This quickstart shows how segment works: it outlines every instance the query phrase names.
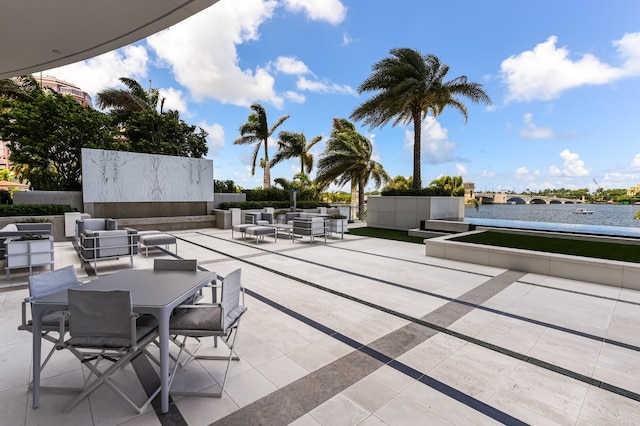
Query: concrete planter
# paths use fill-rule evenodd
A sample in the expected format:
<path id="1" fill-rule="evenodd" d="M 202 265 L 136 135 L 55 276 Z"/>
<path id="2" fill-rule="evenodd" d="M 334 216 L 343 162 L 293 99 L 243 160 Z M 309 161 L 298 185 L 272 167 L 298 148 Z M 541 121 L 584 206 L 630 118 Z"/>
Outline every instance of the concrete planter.
<path id="1" fill-rule="evenodd" d="M 367 226 L 387 229 L 406 230 L 419 228 L 420 221 L 437 219 L 464 220 L 464 197 L 436 196 L 431 197 L 423 196 L 418 197 L 406 196 L 369 196 L 367 200 Z"/>

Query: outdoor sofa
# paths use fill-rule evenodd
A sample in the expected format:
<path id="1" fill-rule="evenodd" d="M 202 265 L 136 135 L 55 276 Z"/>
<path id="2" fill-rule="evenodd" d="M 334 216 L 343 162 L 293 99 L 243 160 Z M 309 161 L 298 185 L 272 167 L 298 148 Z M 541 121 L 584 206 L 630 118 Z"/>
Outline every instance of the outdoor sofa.
<path id="1" fill-rule="evenodd" d="M 5 240 L 9 237 L 21 237 L 33 234 L 41 235 L 45 237 L 51 236 L 53 233 L 53 225 L 49 222 L 27 222 L 23 223 L 11 223 L 0 229 L 0 256 L 4 258 L 5 252 Z"/>

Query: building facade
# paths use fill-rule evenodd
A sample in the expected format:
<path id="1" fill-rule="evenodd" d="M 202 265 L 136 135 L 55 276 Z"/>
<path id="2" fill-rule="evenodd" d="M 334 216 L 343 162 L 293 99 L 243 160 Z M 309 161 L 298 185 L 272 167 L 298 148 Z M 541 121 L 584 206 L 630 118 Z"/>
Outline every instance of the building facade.
<path id="1" fill-rule="evenodd" d="M 640 192 L 640 183 L 636 185 L 631 187 L 627 190 L 627 195 L 631 197 L 633 197 L 639 194 Z"/>

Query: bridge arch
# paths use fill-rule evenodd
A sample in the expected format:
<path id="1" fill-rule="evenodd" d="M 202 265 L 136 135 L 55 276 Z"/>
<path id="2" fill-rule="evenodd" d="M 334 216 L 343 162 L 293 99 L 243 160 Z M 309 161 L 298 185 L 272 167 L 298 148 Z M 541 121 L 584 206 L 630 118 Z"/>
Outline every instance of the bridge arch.
<path id="1" fill-rule="evenodd" d="M 530 200 L 530 204 L 547 204 L 546 200 L 539 198 L 533 198 Z"/>
<path id="2" fill-rule="evenodd" d="M 520 197 L 509 197 L 507 200 L 507 204 L 526 204 L 526 200 Z"/>

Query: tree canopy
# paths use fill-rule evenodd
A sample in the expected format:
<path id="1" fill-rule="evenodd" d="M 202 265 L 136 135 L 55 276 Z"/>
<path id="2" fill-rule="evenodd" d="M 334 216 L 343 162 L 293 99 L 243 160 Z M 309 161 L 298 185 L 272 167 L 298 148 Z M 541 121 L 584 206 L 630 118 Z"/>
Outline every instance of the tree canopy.
<path id="1" fill-rule="evenodd" d="M 374 180 L 376 188 L 391 179 L 381 164 L 372 159 L 373 151 L 372 143 L 358 132 L 353 124 L 347 120 L 334 118 L 332 132 L 325 149 L 318 163 L 317 180 L 321 187 L 326 186 L 331 182 L 335 182 L 339 187 L 351 181 L 352 194 L 357 191 L 358 205 L 358 215 L 359 219 L 364 219 L 364 189 L 369 180 Z M 352 202 L 356 198 L 352 196 Z"/>
<path id="2" fill-rule="evenodd" d="M 373 96 L 355 109 L 350 116 L 355 120 L 363 120 L 365 124 L 374 127 L 382 126 L 392 122 L 393 126 L 400 124 L 414 124 L 413 189 L 422 188 L 421 171 L 421 142 L 422 122 L 430 112 L 435 118 L 447 107 L 452 107 L 462 114 L 466 122 L 468 115 L 466 106 L 458 97 L 465 97 L 473 102 L 490 104 L 490 98 L 479 83 L 468 82 L 466 76 L 460 76 L 449 81 L 445 81 L 450 66 L 442 63 L 438 57 L 431 54 L 423 55 L 417 50 L 406 48 L 396 48 L 390 50 L 390 56 L 379 61 L 372 66 L 373 73 L 358 87 L 359 93 L 376 92 Z"/>
<path id="3" fill-rule="evenodd" d="M 5 108 L 0 108 L 0 139 L 6 140 L 11 151 L 10 160 L 15 167 L 15 173 L 21 182 L 29 181 L 34 189 L 47 190 L 81 190 L 81 148 L 86 147 L 104 149 L 119 149 L 119 140 L 115 137 L 116 131 L 104 114 L 82 105 L 69 96 L 39 91 L 27 101 L 13 101 Z"/>
<path id="4" fill-rule="evenodd" d="M 264 168 L 263 186 L 265 190 L 271 188 L 270 165 L 268 150 L 268 139 L 284 121 L 288 119 L 289 115 L 281 116 L 270 128 L 268 124 L 266 110 L 259 104 L 256 103 L 251 105 L 252 112 L 248 117 L 248 121 L 240 125 L 239 129 L 240 137 L 234 140 L 234 144 L 255 144 L 252 156 L 252 161 L 251 176 L 255 174 L 256 163 L 260 148 L 264 148 L 264 155 L 260 162 L 260 166 Z"/>
<path id="5" fill-rule="evenodd" d="M 79 104 L 70 96 L 61 94 L 49 89 L 44 90 L 31 75 L 14 79 L 0 80 L 0 139 L 7 141 L 11 152 L 9 159 L 15 175 L 21 182 L 28 181 L 35 190 L 81 190 L 81 151 L 83 147 L 98 149 L 115 150 L 200 158 L 207 154 L 206 131 L 181 120 L 177 111 L 156 111 L 157 106 L 163 107 L 157 89 L 144 90 L 135 80 L 127 78 L 120 79 L 129 89 L 107 89 L 98 96 L 99 104 L 113 108 L 111 113 L 107 114 Z"/>

